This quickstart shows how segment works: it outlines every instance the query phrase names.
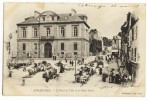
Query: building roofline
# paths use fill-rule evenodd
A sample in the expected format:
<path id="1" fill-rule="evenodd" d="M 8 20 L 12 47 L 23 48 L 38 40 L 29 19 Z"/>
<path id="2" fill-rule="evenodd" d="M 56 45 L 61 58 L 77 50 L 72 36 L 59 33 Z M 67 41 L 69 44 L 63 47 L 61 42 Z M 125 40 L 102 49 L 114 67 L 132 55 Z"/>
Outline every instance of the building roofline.
<path id="1" fill-rule="evenodd" d="M 87 26 L 86 27 L 90 28 L 90 26 L 84 21 L 72 21 L 66 22 L 62 21 L 64 22 L 60 21 L 62 22 L 38 22 L 24 23 L 20 23 L 16 24 L 17 26 L 28 25 L 34 25 L 47 24 L 64 24 L 77 23 L 83 23 Z"/>

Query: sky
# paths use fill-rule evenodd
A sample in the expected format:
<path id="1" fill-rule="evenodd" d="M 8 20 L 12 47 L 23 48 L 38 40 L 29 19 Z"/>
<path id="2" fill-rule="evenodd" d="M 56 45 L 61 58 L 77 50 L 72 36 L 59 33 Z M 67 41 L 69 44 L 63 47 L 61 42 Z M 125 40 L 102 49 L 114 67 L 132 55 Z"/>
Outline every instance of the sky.
<path id="1" fill-rule="evenodd" d="M 122 25 L 126 20 L 127 16 L 127 14 L 130 10 L 130 13 L 136 6 L 135 7 L 131 5 L 123 4 L 77 4 L 59 3 L 4 3 L 4 32 L 5 34 L 14 33 L 17 28 L 16 24 L 21 22 L 24 21 L 24 18 L 35 15 L 34 14 L 34 11 L 40 11 L 38 12 L 48 11 L 52 11 L 57 13 L 71 13 L 71 9 L 75 9 L 77 13 L 82 14 L 86 14 L 88 18 L 87 22 L 90 27 L 90 29 L 97 29 L 101 36 L 111 38 L 116 35 L 121 31 L 120 29 Z M 7 39 L 7 37 L 3 38 L 6 39 Z"/>

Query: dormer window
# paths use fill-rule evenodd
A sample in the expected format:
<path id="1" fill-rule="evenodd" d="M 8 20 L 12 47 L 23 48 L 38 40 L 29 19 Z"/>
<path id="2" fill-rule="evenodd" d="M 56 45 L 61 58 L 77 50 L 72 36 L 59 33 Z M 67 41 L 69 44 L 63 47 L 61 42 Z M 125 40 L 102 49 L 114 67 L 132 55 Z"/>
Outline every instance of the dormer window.
<path id="1" fill-rule="evenodd" d="M 45 17 L 42 17 L 42 20 L 45 21 Z"/>
<path id="2" fill-rule="evenodd" d="M 52 17 L 52 21 L 54 21 L 54 17 Z"/>

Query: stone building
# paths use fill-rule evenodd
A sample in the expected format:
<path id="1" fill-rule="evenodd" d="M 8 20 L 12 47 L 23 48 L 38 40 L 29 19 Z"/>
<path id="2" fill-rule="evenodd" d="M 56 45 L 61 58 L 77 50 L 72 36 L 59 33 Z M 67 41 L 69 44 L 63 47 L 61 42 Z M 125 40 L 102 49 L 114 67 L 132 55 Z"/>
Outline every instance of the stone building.
<path id="1" fill-rule="evenodd" d="M 18 32 L 17 44 L 18 46 L 17 51 L 18 49 L 18 56 L 24 56 L 36 58 L 51 58 L 52 56 L 63 57 L 72 57 L 72 58 L 76 56 L 79 57 L 85 57 L 89 56 L 89 36 L 88 32 L 90 27 L 87 23 L 87 16 L 83 14 L 77 14 L 75 10 L 71 10 L 73 11 L 71 13 L 61 14 L 55 14 L 57 13 L 51 11 L 47 11 L 40 13 L 37 11 L 34 12 L 34 16 L 29 17 L 24 19 L 26 20 L 22 22 L 17 24 Z"/>
<path id="2" fill-rule="evenodd" d="M 132 76 L 132 80 L 135 81 L 135 80 L 137 73 L 139 65 L 139 58 L 140 58 L 138 50 L 139 49 L 138 44 L 139 44 L 138 37 L 137 37 L 139 33 L 138 29 L 138 25 L 139 19 L 136 15 L 135 13 L 130 13 L 130 11 L 127 15 L 127 20 L 121 28 L 122 31 L 120 35 L 121 37 L 121 59 L 123 63 L 126 67 L 128 71 L 128 73 Z"/>

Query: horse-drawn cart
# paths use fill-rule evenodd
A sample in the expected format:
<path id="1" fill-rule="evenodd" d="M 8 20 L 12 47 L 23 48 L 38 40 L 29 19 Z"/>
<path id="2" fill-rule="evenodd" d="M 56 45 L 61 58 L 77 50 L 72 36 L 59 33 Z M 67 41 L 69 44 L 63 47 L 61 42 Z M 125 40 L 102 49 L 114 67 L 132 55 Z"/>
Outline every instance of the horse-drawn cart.
<path id="1" fill-rule="evenodd" d="M 45 71 L 42 75 L 43 79 L 44 77 L 46 82 L 47 82 L 51 79 L 54 79 L 58 77 L 60 75 L 58 74 L 57 73 L 57 69 L 52 68 L 50 69 Z"/>

